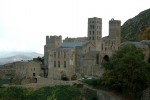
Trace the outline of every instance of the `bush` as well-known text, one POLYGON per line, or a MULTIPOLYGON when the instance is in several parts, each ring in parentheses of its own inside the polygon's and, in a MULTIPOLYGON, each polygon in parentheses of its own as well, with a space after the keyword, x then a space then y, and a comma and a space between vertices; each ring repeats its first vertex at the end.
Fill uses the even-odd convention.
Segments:
POLYGON ((53 87, 44 87, 34 91, 34 90, 30 88, 14 87, 0 88, 0 100, 74 100, 76 98, 80 97, 81 93, 79 89, 73 86, 57 86, 53 87))
POLYGON ((114 54, 111 61, 103 63, 104 68, 105 66, 105 71, 101 79, 103 80, 101 81, 104 86, 110 89, 115 90, 129 97, 133 100, 138 100, 141 94, 141 92, 149 86, 150 80, 149 76, 150 66, 145 62, 144 61, 144 54, 138 49, 133 45, 125 45, 116 52, 116 54, 114 54))

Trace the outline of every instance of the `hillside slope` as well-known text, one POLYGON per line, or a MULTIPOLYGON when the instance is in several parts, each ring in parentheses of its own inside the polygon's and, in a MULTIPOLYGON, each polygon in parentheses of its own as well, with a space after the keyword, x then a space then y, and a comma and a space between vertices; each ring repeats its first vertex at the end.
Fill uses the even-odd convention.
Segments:
POLYGON ((32 60, 33 58, 42 57, 43 57, 43 54, 41 54, 34 52, 29 52, 27 53, 23 53, 13 56, 4 58, 0 58, 0 65, 1 65, 14 62, 17 61, 21 61, 24 60, 22 61, 32 60))
POLYGON ((150 9, 146 9, 148 10, 145 10, 141 12, 133 18, 129 19, 123 24, 121 28, 122 32, 122 38, 124 41, 128 41, 128 40, 132 41, 139 40, 138 36, 140 35, 138 34, 142 34, 149 26, 150 28, 150 9))

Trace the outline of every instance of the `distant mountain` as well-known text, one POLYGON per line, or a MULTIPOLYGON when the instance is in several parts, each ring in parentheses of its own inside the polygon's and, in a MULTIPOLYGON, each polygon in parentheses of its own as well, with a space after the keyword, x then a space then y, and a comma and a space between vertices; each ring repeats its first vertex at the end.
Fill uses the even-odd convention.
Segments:
POLYGON ((12 56, 4 58, 0 58, 0 65, 1 65, 14 62, 17 61, 21 61, 24 60, 22 61, 32 60, 33 58, 42 57, 43 57, 43 54, 41 54, 34 52, 27 52, 25 53, 26 52, 22 53, 12 56))
POLYGON ((121 31, 122 40, 126 41, 130 40, 131 41, 139 40, 139 35, 140 37, 142 33, 143 34, 147 29, 150 29, 150 9, 146 9, 148 10, 145 10, 141 12, 133 18, 129 19, 122 25, 121 29, 122 33, 121 31))

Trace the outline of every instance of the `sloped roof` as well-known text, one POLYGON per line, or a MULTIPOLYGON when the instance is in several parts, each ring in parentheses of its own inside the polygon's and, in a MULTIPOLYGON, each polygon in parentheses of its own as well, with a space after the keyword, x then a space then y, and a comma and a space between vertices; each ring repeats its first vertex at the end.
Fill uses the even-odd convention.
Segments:
POLYGON ((88 42, 63 42, 61 46, 63 48, 72 48, 78 46, 82 46, 88 42))

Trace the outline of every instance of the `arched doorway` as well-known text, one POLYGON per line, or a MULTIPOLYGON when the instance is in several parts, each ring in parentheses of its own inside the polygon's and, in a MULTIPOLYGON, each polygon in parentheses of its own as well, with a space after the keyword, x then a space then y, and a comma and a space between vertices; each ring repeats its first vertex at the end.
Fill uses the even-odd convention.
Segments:
POLYGON ((103 63, 104 61, 107 62, 109 61, 109 56, 107 55, 106 54, 103 58, 103 63))

